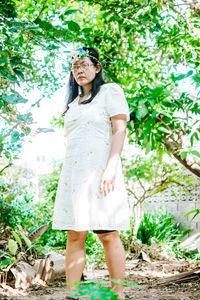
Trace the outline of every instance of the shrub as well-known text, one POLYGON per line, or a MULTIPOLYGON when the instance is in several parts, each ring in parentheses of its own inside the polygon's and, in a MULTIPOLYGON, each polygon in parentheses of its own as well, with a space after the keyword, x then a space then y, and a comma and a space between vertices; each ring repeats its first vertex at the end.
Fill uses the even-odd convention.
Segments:
POLYGON ((137 238, 142 241, 142 243, 149 245, 151 245, 151 238, 154 237, 159 241, 169 242, 173 242, 177 244, 190 230, 191 229, 181 229, 179 225, 176 222, 172 215, 162 210, 158 211, 160 212, 153 214, 148 213, 144 213, 144 215, 143 219, 140 224, 137 234, 137 238))

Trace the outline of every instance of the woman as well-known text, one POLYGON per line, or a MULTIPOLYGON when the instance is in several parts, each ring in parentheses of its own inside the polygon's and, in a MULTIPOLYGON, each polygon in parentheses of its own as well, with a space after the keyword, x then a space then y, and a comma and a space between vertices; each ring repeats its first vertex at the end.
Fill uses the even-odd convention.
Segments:
MULTIPOLYGON (((71 57, 71 70, 69 82, 69 93, 67 101, 67 106, 64 117, 64 133, 67 138, 67 148, 63 166, 60 177, 55 204, 53 223, 53 229, 67 230, 66 267, 67 290, 70 296, 73 282, 79 282, 85 265, 85 241, 89 230, 94 230, 103 244, 110 277, 114 279, 124 280, 125 272, 125 253, 117 230, 129 230, 129 211, 121 166, 120 157, 126 133, 126 123, 129 119, 129 112, 127 103, 122 89, 115 83, 105 83, 102 77, 102 70, 99 60, 99 53, 93 48, 84 47, 71 57)), ((120 284, 111 283, 113 288, 122 300, 124 299, 123 288, 120 284)))

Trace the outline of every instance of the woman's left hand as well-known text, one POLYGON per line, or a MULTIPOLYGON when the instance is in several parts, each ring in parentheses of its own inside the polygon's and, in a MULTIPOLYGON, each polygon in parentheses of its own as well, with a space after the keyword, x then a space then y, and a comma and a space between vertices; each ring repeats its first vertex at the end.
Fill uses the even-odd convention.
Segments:
POLYGON ((114 189, 115 181, 116 169, 112 167, 107 167, 104 172, 101 178, 100 185, 100 194, 104 194, 104 196, 107 196, 109 192, 113 191, 114 189))

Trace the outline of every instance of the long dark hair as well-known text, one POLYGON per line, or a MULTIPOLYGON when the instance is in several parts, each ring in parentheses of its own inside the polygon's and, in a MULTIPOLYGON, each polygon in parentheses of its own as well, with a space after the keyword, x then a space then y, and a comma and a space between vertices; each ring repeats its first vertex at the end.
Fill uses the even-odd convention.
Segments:
MULTIPOLYGON (((65 114, 69 107, 68 104, 69 104, 74 101, 74 99, 78 96, 80 92, 79 92, 80 90, 82 95, 83 93, 83 88, 77 84, 77 83, 74 78, 72 71, 71 70, 70 74, 68 86, 68 94, 66 98, 66 108, 64 112, 63 111, 63 115, 65 114)), ((103 68, 101 68, 100 72, 97 73, 92 83, 91 96, 90 98, 86 100, 81 102, 81 105, 84 104, 90 103, 100 90, 100 86, 106 82, 103 80, 102 69, 103 68)), ((99 55, 98 51, 94 48, 86 47, 82 47, 83 50, 88 52, 88 56, 95 67, 99 62, 99 55)))

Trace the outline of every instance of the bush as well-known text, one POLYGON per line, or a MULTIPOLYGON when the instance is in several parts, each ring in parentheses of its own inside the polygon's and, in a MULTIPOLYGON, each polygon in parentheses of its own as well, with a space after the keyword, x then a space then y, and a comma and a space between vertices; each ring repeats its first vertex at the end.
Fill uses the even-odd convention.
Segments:
POLYGON ((160 212, 153 214, 148 213, 144 213, 144 215, 143 219, 140 224, 137 234, 137 238, 142 241, 142 243, 149 245, 151 245, 151 238, 154 237, 159 241, 169 242, 173 242, 177 244, 190 230, 191 229, 181 229, 179 225, 176 222, 172 215, 162 210, 158 211, 160 212))

